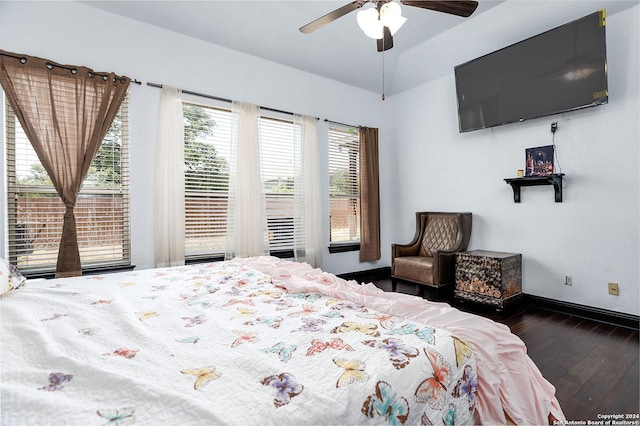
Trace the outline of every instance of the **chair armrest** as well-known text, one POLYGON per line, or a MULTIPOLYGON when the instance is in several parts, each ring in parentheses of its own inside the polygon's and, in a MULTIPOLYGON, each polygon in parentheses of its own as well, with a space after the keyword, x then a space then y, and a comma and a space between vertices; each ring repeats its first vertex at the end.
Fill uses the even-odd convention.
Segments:
POLYGON ((410 256, 416 256, 419 252, 419 244, 408 244, 391 244, 391 276, 395 275, 395 260, 397 257, 410 256))
POLYGON ((433 252, 433 283, 438 286, 453 283, 455 282, 455 263, 457 250, 452 250, 448 251, 442 250, 433 252))
POLYGON ((392 258, 398 257, 409 256, 418 256, 420 246, 417 242, 413 244, 392 244, 392 258))
POLYGON ((472 225, 472 213, 460 213, 458 216, 458 227, 459 231, 453 248, 449 250, 438 250, 433 255, 433 280, 435 285, 443 285, 451 283, 455 283, 455 265, 456 257, 455 253, 466 251, 469 243, 472 225))

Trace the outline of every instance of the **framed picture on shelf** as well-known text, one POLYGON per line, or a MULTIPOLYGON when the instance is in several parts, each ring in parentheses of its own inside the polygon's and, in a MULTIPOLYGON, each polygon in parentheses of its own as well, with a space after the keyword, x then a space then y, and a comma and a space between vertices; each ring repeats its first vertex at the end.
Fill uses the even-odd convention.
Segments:
POLYGON ((525 176, 544 176, 554 174, 554 148, 553 144, 548 146, 544 146, 532 148, 527 148, 525 151, 525 176))

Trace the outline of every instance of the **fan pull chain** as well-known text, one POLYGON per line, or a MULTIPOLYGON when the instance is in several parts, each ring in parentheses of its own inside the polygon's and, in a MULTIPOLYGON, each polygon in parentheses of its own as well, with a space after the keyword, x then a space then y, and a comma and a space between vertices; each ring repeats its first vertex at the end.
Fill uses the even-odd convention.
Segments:
POLYGON ((383 102, 385 99, 385 73, 384 50, 384 40, 383 38, 383 42, 382 61, 382 93, 381 97, 383 102))

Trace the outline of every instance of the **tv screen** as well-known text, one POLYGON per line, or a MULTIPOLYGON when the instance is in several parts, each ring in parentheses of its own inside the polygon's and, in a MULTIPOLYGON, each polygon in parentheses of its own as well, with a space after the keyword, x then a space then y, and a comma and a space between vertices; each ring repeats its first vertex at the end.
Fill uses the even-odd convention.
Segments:
POLYGON ((466 132, 608 103, 605 28, 605 11, 601 10, 587 16, 455 67, 455 75, 460 133, 466 132))

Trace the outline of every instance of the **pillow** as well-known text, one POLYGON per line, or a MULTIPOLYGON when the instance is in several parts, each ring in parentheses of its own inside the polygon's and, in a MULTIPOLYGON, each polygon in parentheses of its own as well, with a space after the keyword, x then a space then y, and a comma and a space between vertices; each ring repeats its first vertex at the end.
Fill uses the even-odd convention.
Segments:
POLYGON ((0 258, 0 298, 12 290, 20 287, 26 282, 26 278, 22 275, 16 267, 7 261, 0 258))

